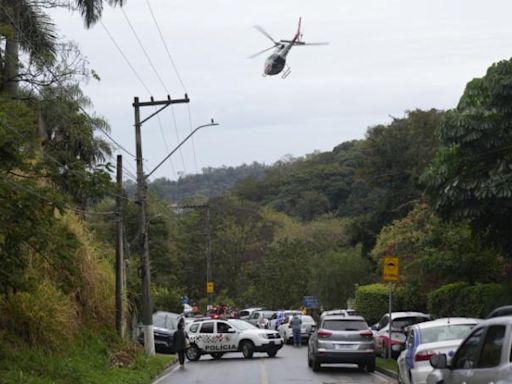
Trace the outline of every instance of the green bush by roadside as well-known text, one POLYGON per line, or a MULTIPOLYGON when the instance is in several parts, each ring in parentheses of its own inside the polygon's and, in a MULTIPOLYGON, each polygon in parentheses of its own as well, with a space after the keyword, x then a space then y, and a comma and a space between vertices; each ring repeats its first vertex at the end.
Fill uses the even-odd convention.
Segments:
POLYGON ((493 283, 471 285, 465 282, 458 282, 445 285, 431 292, 428 297, 428 307, 431 314, 436 317, 457 316, 483 318, 495 308, 505 304, 510 301, 510 295, 504 285, 493 283))
MULTIPOLYGON (((384 314, 388 312, 388 287, 383 284, 371 284, 357 287, 355 294, 355 308, 359 314, 365 318, 369 325, 378 321, 382 316, 384 314)), ((396 304, 392 306, 396 309, 396 304)))

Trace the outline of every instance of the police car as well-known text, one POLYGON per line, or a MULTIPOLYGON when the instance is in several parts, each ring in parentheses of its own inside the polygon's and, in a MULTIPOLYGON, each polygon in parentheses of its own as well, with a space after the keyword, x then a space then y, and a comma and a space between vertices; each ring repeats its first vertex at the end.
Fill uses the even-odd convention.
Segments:
POLYGON ((254 352, 260 352, 267 353, 270 357, 274 357, 279 349, 283 347, 283 341, 278 332, 272 330, 260 329, 245 321, 236 319, 220 320, 210 319, 192 323, 188 330, 190 346, 187 350, 186 355, 189 360, 194 361, 198 360, 203 354, 209 354, 215 359, 220 359, 225 353, 232 352, 242 352, 244 357, 248 359, 252 358, 254 352))

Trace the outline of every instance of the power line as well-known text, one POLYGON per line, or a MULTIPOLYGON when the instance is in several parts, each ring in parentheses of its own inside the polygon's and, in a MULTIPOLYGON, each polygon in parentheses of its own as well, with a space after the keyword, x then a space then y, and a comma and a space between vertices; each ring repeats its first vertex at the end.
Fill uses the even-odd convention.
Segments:
MULTIPOLYGON (((166 42, 163 35, 158 22, 155 16, 152 8, 148 0, 145 1, 148 7, 162 43, 172 66, 180 83, 182 86, 185 93, 187 92, 185 85, 180 75, 174 60, 166 42)), ((197 157, 196 152, 194 139, 192 136, 191 141, 194 163, 196 173, 198 173, 197 157)), ((190 106, 188 105, 188 111, 189 129, 192 133, 192 122, 190 106)), ((180 149, 180 154, 182 161, 185 173, 186 173, 182 152, 180 149)), ((180 141, 178 133, 176 128, 176 133, 178 142, 180 141)), ((173 110, 173 115, 175 126, 176 127, 176 122, 173 110)))
POLYGON ((133 34, 144 54, 148 62, 159 81, 162 86, 167 94, 170 94, 165 84, 153 63, 139 37, 136 31, 126 13, 122 7, 121 11, 125 18, 133 34))
MULTIPOLYGON (((164 144, 166 149, 166 153, 170 152, 169 151, 169 147, 165 136, 164 130, 162 125, 161 120, 159 115, 156 115, 160 130, 164 144)), ((171 159, 169 159, 170 166, 173 174, 173 176, 177 176, 174 165, 171 159)))
POLYGON ((177 77, 182 86, 185 93, 188 93, 185 86, 183 81, 179 73, 176 65, 173 59, 169 49, 164 38, 161 30, 155 16, 151 6, 149 2, 149 0, 145 0, 148 7, 154 22, 159 33, 160 39, 167 53, 167 55, 175 71, 177 77))
POLYGON ((117 49, 118 51, 121 55, 138 80, 147 92, 150 97, 152 94, 148 87, 142 79, 141 77, 135 69, 124 53, 120 46, 119 46, 111 33, 104 23, 100 20, 101 24, 111 41, 117 49))

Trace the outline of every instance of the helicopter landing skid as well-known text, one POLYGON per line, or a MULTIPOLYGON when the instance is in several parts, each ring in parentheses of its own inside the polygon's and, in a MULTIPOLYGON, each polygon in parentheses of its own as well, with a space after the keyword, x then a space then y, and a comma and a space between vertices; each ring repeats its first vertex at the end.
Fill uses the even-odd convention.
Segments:
POLYGON ((287 78, 291 73, 291 67, 287 66, 287 67, 281 76, 283 80, 284 79, 287 78))

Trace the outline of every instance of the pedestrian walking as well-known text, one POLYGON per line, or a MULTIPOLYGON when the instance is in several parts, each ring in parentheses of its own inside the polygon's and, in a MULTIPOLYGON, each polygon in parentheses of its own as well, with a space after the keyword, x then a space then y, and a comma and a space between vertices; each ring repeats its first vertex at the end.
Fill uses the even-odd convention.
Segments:
POLYGON ((186 333, 184 329, 185 324, 184 319, 180 319, 178 323, 178 329, 174 333, 173 338, 173 342, 175 350, 178 355, 179 362, 180 368, 184 368, 185 357, 185 353, 187 348, 188 335, 186 333))
POLYGON ((300 317, 296 314, 295 314, 290 321, 289 325, 292 329, 293 335, 294 346, 299 347, 300 347, 301 343, 301 327, 302 321, 300 317))

